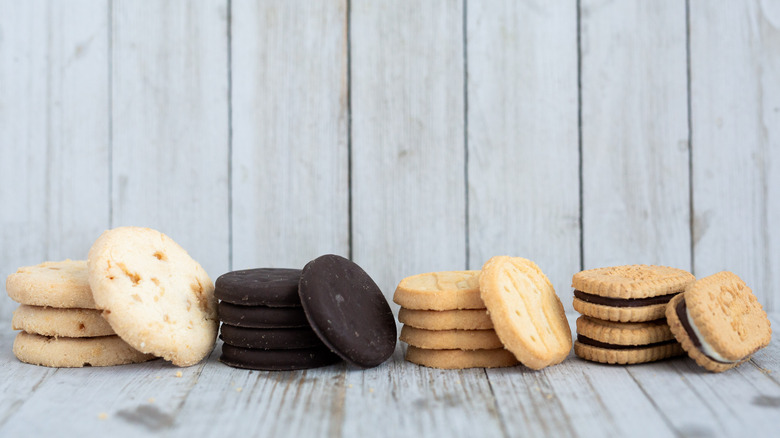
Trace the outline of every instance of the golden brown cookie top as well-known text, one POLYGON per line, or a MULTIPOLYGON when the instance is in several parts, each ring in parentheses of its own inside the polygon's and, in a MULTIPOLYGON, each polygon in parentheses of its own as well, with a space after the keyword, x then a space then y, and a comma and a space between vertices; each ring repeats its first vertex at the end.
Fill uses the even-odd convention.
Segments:
POLYGON ((13 300, 23 304, 61 308, 84 308, 95 309, 96 307, 88 281, 87 262, 82 260, 73 260, 67 259, 63 261, 49 261, 33 266, 20 267, 16 272, 7 277, 6 286, 7 293, 13 300))
POLYGON ((479 281, 480 271, 473 270, 471 271, 445 271, 420 274, 404 278, 399 284, 394 294, 393 301, 403 307, 411 309, 430 310, 480 309, 486 307, 480 298, 479 281))
POLYGON ((572 285, 576 290, 591 294, 608 297, 631 299, 658 296, 682 292, 686 286, 695 281, 695 277, 690 273, 684 270, 670 267, 651 265, 626 265, 622 266, 607 267, 581 271, 573 276, 572 285))

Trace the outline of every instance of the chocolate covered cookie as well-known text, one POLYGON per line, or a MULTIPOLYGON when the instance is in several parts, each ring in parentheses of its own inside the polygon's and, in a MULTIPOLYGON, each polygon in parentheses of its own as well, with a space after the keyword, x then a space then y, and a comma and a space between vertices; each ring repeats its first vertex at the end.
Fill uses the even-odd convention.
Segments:
POLYGON ((311 328, 264 329, 250 328, 244 328, 223 324, 221 327, 220 338, 227 344, 234 346, 243 348, 264 349, 296 349, 318 347, 324 347, 324 345, 311 328))
POLYGON ((236 347, 226 344, 222 344, 222 353, 219 360, 229 366, 247 369, 273 371, 308 369, 329 365, 341 361, 340 357, 332 352, 326 347, 299 349, 275 350, 252 349, 236 347))
POLYGON ((301 270, 297 269, 271 268, 259 268, 228 272, 219 277, 215 284, 215 295, 218 299, 235 305, 252 306, 287 307, 300 307, 300 299, 298 295, 298 287, 301 274, 301 270))

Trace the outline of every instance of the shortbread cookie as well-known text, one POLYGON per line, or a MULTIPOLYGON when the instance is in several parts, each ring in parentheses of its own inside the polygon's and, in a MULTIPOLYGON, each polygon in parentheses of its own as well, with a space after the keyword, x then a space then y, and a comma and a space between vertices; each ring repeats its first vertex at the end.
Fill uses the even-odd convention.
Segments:
POLYGON ((63 308, 74 308, 97 309, 89 286, 87 266, 86 261, 68 259, 63 261, 53 262, 46 262, 38 265, 19 268, 16 273, 9 275, 6 282, 6 289, 10 298, 22 304, 63 308))
POLYGON ((502 348, 496 349, 474 350, 444 350, 424 349, 409 345, 406 354, 405 359, 410 362, 423 366, 442 369, 488 368, 507 367, 516 365, 519 363, 514 355, 509 351, 502 348))
POLYGON ((22 305, 14 311, 11 327, 15 330, 22 330, 28 333, 46 336, 79 338, 84 337, 94 337, 114 335, 115 333, 108 323, 101 315, 100 310, 88 309, 63 309, 48 307, 22 305))
POLYGON ((457 349, 466 350, 489 349, 503 348, 503 344, 496 334, 494 330, 426 330, 404 325, 401 331, 400 340, 416 347, 427 349, 457 349))
POLYGON ((751 290, 737 275, 724 271, 699 280, 689 286, 684 293, 677 296, 670 302, 666 310, 666 315, 672 332, 689 356, 701 366, 712 372, 721 372, 734 367, 748 360, 752 354, 768 345, 771 339, 771 327, 767 315, 751 290))
POLYGON ((410 326, 430 330, 481 330, 492 329, 493 325, 488 314, 486 309, 445 310, 441 311, 420 310, 401 308, 398 315, 399 322, 403 323, 410 326))
POLYGON ((497 256, 492 258, 483 266, 479 281, 481 296, 488 310, 496 332, 506 348, 513 353, 522 364, 533 369, 539 369, 562 362, 571 351, 572 343, 570 330, 563 307, 549 280, 534 262, 518 257, 497 256))
POLYGON ((340 362, 341 358, 326 347, 299 349, 277 350, 249 349, 232 346, 228 344, 222 344, 222 353, 219 360, 226 365, 237 368, 272 371, 281 370, 294 370, 316 368, 340 362))
POLYGON ((291 307, 300 307, 301 305, 298 293, 298 287, 301 274, 301 269, 263 268, 259 268, 228 272, 220 276, 215 283, 215 296, 220 300, 237 305, 250 306, 291 307))
POLYGON ((301 307, 278 307, 256 306, 240 306, 221 301, 218 305, 218 311, 220 320, 224 323, 235 326, 253 328, 286 328, 309 327, 309 323, 303 310, 301 307))
POLYGON ((97 307, 103 311, 103 315, 117 334, 130 345, 140 351, 162 357, 178 366, 190 366, 203 360, 213 348, 216 339, 218 324, 216 302, 213 283, 200 265, 189 256, 187 252, 166 235, 148 228, 120 227, 103 233, 91 247, 88 259, 89 281, 97 307))
POLYGON ((134 349, 117 336, 109 336, 85 338, 49 337, 20 332, 15 339, 13 347, 14 354, 20 361, 31 364, 53 367, 109 366, 143 362, 154 359, 154 355, 144 354, 134 349))
POLYGON ((634 364, 658 360, 682 354, 682 348, 674 338, 665 320, 637 323, 623 323, 599 320, 585 316, 577 318, 577 339, 575 343, 575 354, 587 360, 605 363, 634 364))
POLYGON ((267 329, 263 329, 245 328, 222 324, 220 332, 220 338, 227 344, 234 346, 243 348, 266 349, 296 349, 318 347, 324 347, 323 343, 311 328, 267 329))
POLYGON ((629 265, 586 270, 573 275, 572 284, 575 289, 573 303, 574 309, 581 313, 598 319, 625 322, 635 322, 650 321, 664 318, 666 306, 673 296, 683 291, 687 285, 695 280, 694 276, 686 271, 670 267, 647 265, 629 265))
POLYGON ((485 307, 480 296, 479 285, 479 271, 444 271, 421 274, 405 278, 400 282, 394 294, 393 301, 406 309, 431 310, 484 309, 485 307))

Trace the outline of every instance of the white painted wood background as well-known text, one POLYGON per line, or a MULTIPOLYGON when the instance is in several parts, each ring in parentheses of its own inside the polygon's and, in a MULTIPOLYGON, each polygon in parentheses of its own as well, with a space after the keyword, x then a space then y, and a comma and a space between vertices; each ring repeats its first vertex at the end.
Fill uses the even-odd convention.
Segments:
MULTIPOLYGON (((373 276, 389 298, 400 278, 425 271, 476 268, 497 253, 524 256, 536 260, 553 282, 567 310, 571 310, 570 276, 581 269, 623 263, 657 263, 689 269, 700 277, 728 268, 743 277, 769 311, 780 311, 780 28, 780 2, 770 0, 540 1, 210 0, 206 1, 0 0, 0 276, 45 260, 83 257, 103 229, 123 225, 148 225, 169 234, 201 262, 214 279, 227 270, 260 266, 299 267, 324 252, 350 256, 373 276)), ((160 362, 105 370, 55 370, 20 365, 10 354, 11 330, 0 337, 0 435, 19 434, 34 422, 38 433, 115 431, 120 436, 155 430, 165 435, 204 434, 224 436, 214 421, 234 430, 284 435, 368 436, 378 425, 391 435, 517 436, 731 435, 772 433, 780 422, 780 352, 776 342, 739 370, 713 377, 683 359, 630 368, 597 366, 574 358, 540 373, 512 370, 440 372, 403 363, 401 345, 391 361, 367 372, 339 366, 298 373, 250 373, 225 367, 211 359, 173 379, 176 370, 160 362), (57 412, 51 421, 39 422, 40 412, 57 412)), ((7 324, 16 305, 2 294, 0 320, 7 324)))

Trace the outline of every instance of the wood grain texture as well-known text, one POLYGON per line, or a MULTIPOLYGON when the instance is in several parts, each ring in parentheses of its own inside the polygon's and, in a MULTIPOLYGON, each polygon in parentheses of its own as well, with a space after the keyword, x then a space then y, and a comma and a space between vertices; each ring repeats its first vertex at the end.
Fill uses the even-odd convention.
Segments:
POLYGON ((468 146, 469 268, 478 270, 491 257, 497 255, 522 256, 536 261, 552 282, 567 309, 571 310, 571 276, 580 269, 580 243, 577 52, 577 5, 575 1, 534 4, 512 1, 469 2, 467 11, 468 107, 468 146))
POLYGON ((733 271, 747 282, 767 309, 777 310, 780 303, 777 286, 780 261, 780 231, 775 225, 780 214, 780 7, 776 2, 752 1, 724 4, 717 8, 705 2, 692 1, 690 5, 692 166, 693 183, 695 272, 698 276, 706 276, 722 270, 733 271))
POLYGON ((112 213, 112 226, 131 225, 152 227, 167 234, 176 241, 215 278, 228 269, 229 250, 228 183, 228 110, 227 5, 226 0, 214 0, 195 4, 184 1, 114 1, 112 12, 112 213))
POLYGON ((282 1, 242 1, 232 2, 232 57, 233 151, 232 155, 233 257, 235 269, 263 266, 300 268, 319 255, 330 253, 349 256, 348 118, 347 43, 347 13, 345 0, 332 2, 282 1))
POLYGON ((658 264, 690 269, 690 209, 689 198, 685 3, 677 1, 644 2, 640 1, 611 2, 581 1, 581 44, 583 211, 583 255, 585 268, 625 264, 658 264))
MULTIPOLYGON (((20 266, 33 265, 47 260, 84 259, 93 241, 108 224, 108 70, 107 2, 87 0, 67 3, 2 1, 0 5, 0 140, 0 277, 5 278, 20 266)), ((0 321, 9 321, 16 305, 4 295, 0 300, 0 321)))
POLYGON ((358 0, 351 2, 352 207, 353 259, 373 277, 389 299, 402 277, 424 272, 465 269, 465 205, 463 27, 462 2, 449 0, 430 1, 422 3, 358 0))

